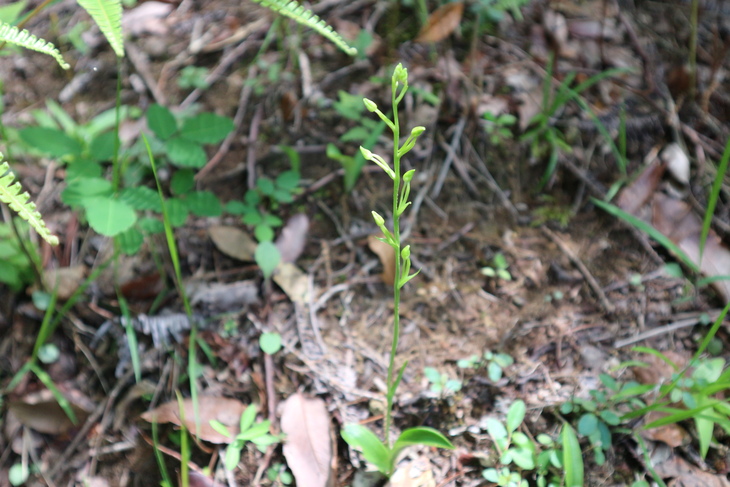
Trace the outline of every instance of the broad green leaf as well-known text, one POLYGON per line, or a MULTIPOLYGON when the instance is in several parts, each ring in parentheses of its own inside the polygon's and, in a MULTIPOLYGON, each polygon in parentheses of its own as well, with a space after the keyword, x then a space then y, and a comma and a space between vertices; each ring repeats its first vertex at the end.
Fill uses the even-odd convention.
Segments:
POLYGON ((230 432, 226 426, 219 421, 217 420, 210 420, 209 425, 217 432, 229 438, 233 437, 232 436, 230 432))
POLYGON ((117 57, 121 58, 124 57, 124 50, 122 28, 121 24, 122 16, 122 7, 121 0, 76 0, 79 5, 85 9, 96 23, 110 44, 117 57))
POLYGON ((524 401, 520 400, 517 400, 513 402, 508 411, 506 419, 506 424, 507 430, 511 433, 517 430, 517 428, 521 425, 526 413, 526 407, 524 401))
POLYGON ((141 232, 135 228, 129 228, 129 229, 119 234, 115 238, 117 243, 122 252, 127 255, 135 255, 140 249, 144 241, 144 238, 141 232))
MULTIPOLYGON (((712 409, 708 408, 701 414, 694 416, 694 420, 698 435, 701 457, 705 459, 709 450, 709 447, 712 440, 715 423, 713 418, 716 414, 712 409)), ((700 396, 695 398, 699 406, 702 406, 706 404, 707 398, 700 396)))
POLYGON ((535 467, 534 450, 527 448, 520 447, 522 448, 511 448, 510 451, 512 454, 512 461, 519 467, 525 470, 533 470, 535 467))
POLYGON ((574 430, 569 424, 565 423, 561 433, 563 448, 563 462, 566 487, 582 487, 584 480, 584 472, 583 457, 579 442, 574 430))
POLYGON ((188 140, 196 142, 200 144, 213 144, 222 141, 234 128, 234 123, 230 118, 219 116, 213 113, 205 112, 184 121, 181 131, 181 136, 188 140))
POLYGON ((171 226, 175 227, 179 227, 185 224, 189 213, 188 208, 185 202, 177 198, 170 198, 165 201, 165 204, 171 226))
POLYGON ((4 22, 10 24, 14 24, 24 10, 27 4, 27 0, 20 0, 22 1, 13 2, 3 6, 0 6, 0 22, 4 22))
POLYGON ((491 437, 495 440, 505 438, 507 438, 508 434, 506 429, 503 423, 496 419, 491 417, 486 419, 485 423, 487 431, 491 437))
POLYGON ((276 353, 281 349, 282 343, 281 335, 278 333, 270 332, 266 332, 261 335, 259 341, 260 347, 266 354, 272 355, 276 353))
POLYGON ((587 413, 582 415, 578 423, 578 433, 584 436, 588 436, 592 434, 597 431, 598 425, 598 420, 595 414, 591 413, 587 413))
POLYGON ((254 423, 256 417, 257 411, 255 404, 251 404, 247 406, 243 413, 242 413, 239 425, 239 431, 243 432, 249 429, 254 423))
POLYGON ((161 213, 161 205, 159 196, 155 190, 145 186, 126 187, 120 192, 119 197, 120 201, 123 201, 136 210, 151 210, 161 213))
POLYGON ((391 455, 386 447, 371 430, 362 425, 353 423, 351 424, 346 424, 341 433, 342 438, 352 447, 358 449, 362 452, 364 458, 379 471, 387 476, 391 471, 391 455))
POLYGON ((66 176, 66 181, 69 182, 76 179, 83 178, 101 178, 102 174, 102 169, 101 165, 85 158, 81 158, 71 162, 71 163, 67 165, 66 176))
POLYGON ((165 144, 165 148, 167 155, 172 163, 180 167, 202 168, 207 163, 207 155, 199 143, 176 136, 167 140, 165 144))
POLYGON ((619 425, 621 421, 619 416, 615 412, 608 410, 604 410, 599 413, 601 418, 607 425, 615 426, 619 425))
POLYGON ((195 187, 194 172, 190 169, 183 169, 175 172, 172 177, 170 184, 171 192, 176 195, 180 195, 190 191, 195 187))
POLYGON ((187 195, 185 199, 187 205, 190 211, 194 214, 201 217, 219 217, 222 213, 222 208, 219 200, 211 191, 197 191, 187 195))
MULTIPOLYGON (((488 376, 491 381, 495 382, 499 381, 502 377, 503 370, 501 366, 495 361, 491 361, 488 365, 488 376)), ((494 270, 488 267, 481 270, 487 275, 488 275, 486 271, 491 271, 492 276, 494 276, 494 270)))
POLYGON ((151 235, 160 233, 164 232, 164 224, 160 219, 150 217, 146 217, 139 220, 139 227, 144 234, 151 235))
POLYGON ((275 186, 274 182, 270 179, 266 177, 261 177, 256 180, 256 185, 261 191, 265 195, 269 196, 273 195, 275 190, 275 186))
POLYGON ((146 114, 147 124, 157 137, 162 140, 166 140, 174 134, 177 130, 177 123, 174 116, 169 109, 158 104, 153 104, 148 109, 146 114))
POLYGON ((254 233, 255 237, 258 242, 269 242, 273 241, 274 234, 273 229, 269 226, 265 224, 258 224, 254 229, 254 233))
POLYGON ((83 203, 86 210, 87 217, 90 225, 96 232, 106 236, 114 236, 127 230, 136 222, 136 213, 129 205, 111 197, 107 196, 93 196, 95 197, 85 198, 83 203))
POLYGON ((268 279, 272 274, 278 265, 281 258, 280 252, 274 243, 270 241, 262 242, 257 246, 254 256, 256 262, 259 266, 265 278, 268 279))
POLYGON ((239 446, 235 444, 230 444, 226 450, 225 459, 224 464, 227 471, 233 471, 239 463, 243 446, 239 446))
POLYGON ((440 432, 434 428, 426 427, 415 427, 404 430, 396 440, 393 447, 391 455, 393 461, 404 447, 414 445, 420 445, 446 449, 454 449, 453 444, 440 432))
POLYGON ((69 182, 66 188, 61 194, 61 200, 66 204, 70 206, 79 206, 84 205, 87 198, 95 196, 111 195, 112 191, 112 184, 107 180, 100 178, 80 178, 69 182))
POLYGON ((89 146, 89 155, 93 161, 104 162, 112 160, 114 156, 115 146, 115 138, 116 134, 112 131, 103 133, 95 137, 91 142, 89 146))
POLYGON ((82 147, 78 141, 59 130, 45 127, 28 127, 19 131, 20 138, 27 144, 37 150, 53 157, 62 157, 71 155, 76 156, 81 155, 82 147))

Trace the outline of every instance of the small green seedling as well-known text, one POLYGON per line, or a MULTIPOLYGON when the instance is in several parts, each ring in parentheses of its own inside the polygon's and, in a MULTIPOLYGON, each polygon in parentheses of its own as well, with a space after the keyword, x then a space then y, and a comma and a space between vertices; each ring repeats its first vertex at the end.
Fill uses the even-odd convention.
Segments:
POLYGON ((285 465, 279 463, 275 463, 267 469, 267 477, 273 485, 279 485, 288 486, 292 484, 294 480, 293 475, 288 470, 285 465))
POLYGON ((240 432, 233 438, 225 425, 216 420, 210 420, 211 427, 221 434, 233 439, 226 451, 224 465, 227 470, 233 471, 240 461, 242 450, 246 443, 251 442, 263 452, 270 445, 280 442, 284 438, 280 435, 273 435, 269 433, 270 429, 270 420, 265 420, 255 423, 257 410, 255 405, 251 404, 244 411, 241 416, 239 428, 240 432))
POLYGON ((437 395, 450 395, 460 391, 462 387, 462 381, 455 379, 450 379, 446 373, 439 373, 439 371, 432 367, 424 367, 424 375, 431 385, 430 386, 430 391, 437 395))
POLYGON ((502 353, 494 353, 490 351, 485 351, 482 357, 475 355, 468 358, 457 361, 457 367, 464 369, 477 369, 486 365, 489 379, 495 383, 501 379, 505 368, 510 366, 514 363, 514 359, 510 355, 502 353))
POLYGON ((273 355, 282 349, 282 341, 280 333, 270 332, 266 332, 261 335, 259 341, 260 347, 262 351, 267 354, 273 355))
POLYGON ((497 146, 504 142, 513 138, 513 133, 511 127, 515 125, 518 119, 513 115, 507 113, 496 116, 489 112, 485 112, 482 117, 484 120, 483 126, 485 131, 489 137, 490 143, 495 146, 497 146))
POLYGON ((453 449, 451 442, 441 433, 433 428, 423 427, 415 427, 404 430, 392 445, 390 439, 390 431, 395 393, 405 370, 406 362, 397 373, 395 366, 400 329, 400 314, 401 288, 418 274, 411 274, 410 246, 402 246, 400 230, 400 218, 411 203, 409 200, 411 185, 415 170, 410 170, 401 175, 401 158, 415 146, 418 137, 425 131, 425 127, 415 127, 401 146, 398 106, 403 99, 408 89, 408 71, 399 63, 393 73, 391 80, 392 105, 393 115, 391 120, 384 114, 373 101, 364 98, 363 102, 368 111, 376 114, 393 133, 394 151, 391 165, 382 157, 361 146, 360 151, 365 160, 371 161, 380 167, 393 182, 392 231, 385 227, 385 219, 376 212, 372 212, 374 221, 384 235, 381 240, 392 247, 396 256, 393 289, 393 328, 391 350, 386 381, 387 386, 384 431, 385 440, 381 441, 370 429, 360 424, 346 424, 341 434, 344 440, 352 447, 360 449, 365 459, 386 477, 392 475, 398 455, 408 445, 422 445, 449 449, 453 449))
POLYGON ((486 266, 481 269, 481 273, 486 276, 492 278, 498 278, 507 281, 511 281, 512 277, 509 271, 507 270, 509 266, 506 259, 502 253, 498 251, 493 258, 493 267, 486 266))
POLYGON ((199 67, 190 65, 185 67, 180 71, 180 75, 177 80, 178 86, 183 89, 191 89, 191 88, 204 90, 208 88, 209 84, 206 80, 209 73, 208 69, 204 67, 199 67))

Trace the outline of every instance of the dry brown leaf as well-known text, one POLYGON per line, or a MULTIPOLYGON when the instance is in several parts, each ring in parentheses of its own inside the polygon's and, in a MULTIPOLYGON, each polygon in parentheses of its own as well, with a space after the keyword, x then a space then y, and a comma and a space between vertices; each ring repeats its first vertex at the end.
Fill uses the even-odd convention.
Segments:
POLYGON ((626 212, 635 215, 650 199, 654 195, 667 166, 656 159, 648 165, 634 181, 623 189, 617 198, 616 205, 626 212))
MULTIPOLYGON (((691 437, 687 431, 680 425, 675 423, 674 423, 646 430, 640 430, 640 435, 645 439, 652 441, 660 441, 668 445, 669 447, 674 448, 686 445, 691 441, 691 437)), ((657 411, 650 411, 644 418, 644 424, 649 424, 654 421, 658 420, 668 415, 668 413, 657 411)))
POLYGON ((86 273, 86 266, 82 265, 58 268, 45 270, 42 276, 45 288, 51 290, 57 289, 58 297, 59 300, 66 300, 70 298, 73 293, 77 290, 83 281, 86 273))
MULTIPOLYGON (((658 384, 671 379, 675 369, 657 356, 649 354, 640 354, 636 359, 647 364, 647 367, 633 367, 631 368, 638 382, 642 384, 658 384)), ((688 357, 681 355, 676 352, 667 350, 662 353, 680 369, 684 367, 688 362, 688 357)))
POLYGON ((415 460, 399 465, 388 483, 388 487, 435 487, 436 483, 430 462, 425 457, 420 457, 415 460))
POLYGON ((68 400, 77 420, 77 425, 74 425, 58 403, 56 399, 49 390, 45 389, 28 395, 17 401, 8 401, 8 409, 21 424, 41 433, 55 435, 66 433, 76 426, 83 423, 95 406, 86 398, 82 397, 79 393, 64 395, 68 400))
POLYGON ((396 259, 395 250, 387 243, 379 239, 383 235, 376 236, 371 234, 368 238, 368 246, 372 252, 376 254, 379 258, 383 267, 383 272, 381 275, 383 282, 390 285, 394 284, 396 259))
POLYGON ((304 305, 309 304, 310 298, 308 276, 300 269, 295 265, 291 263, 282 263, 277 268, 273 276, 274 281, 284 292, 292 302, 304 305))
POLYGON ((287 435, 283 448, 283 453, 296 481, 297 485, 312 487, 325 487, 330 485, 332 452, 330 434, 330 417, 323 400, 316 398, 306 398, 300 392, 290 397, 284 402, 281 423, 282 432, 287 435))
POLYGON ((193 470, 189 470, 189 487, 224 487, 223 484, 216 482, 208 476, 204 475, 193 470))
POLYGON ((281 262, 286 263, 294 263, 303 251, 307 241, 309 226, 309 221, 307 216, 303 214, 297 214, 290 218, 281 232, 275 243, 281 255, 281 262))
MULTIPOLYGON (((212 443, 221 444, 228 444, 239 432, 240 417, 246 406, 238 400, 220 397, 202 396, 198 398, 199 426, 199 438, 212 443), (214 430, 210 425, 210 420, 215 420, 226 426, 231 434, 230 438, 214 430)), ((180 426, 181 422, 179 405, 177 400, 173 400, 142 414, 141 418, 149 422, 170 423, 180 426)), ((186 428, 192 433, 196 434, 196 419, 192 399, 186 399, 182 401, 186 428)))
POLYGON ((209 234, 213 242, 220 251, 228 256, 241 261, 250 262, 254 261, 254 256, 257 244, 248 234, 237 228, 228 226, 216 225, 209 228, 209 234))
POLYGON ((669 458, 653 465, 656 472, 661 478, 673 478, 667 485, 673 487, 730 487, 730 482, 724 476, 714 474, 707 472, 696 466, 691 464, 676 454, 672 454, 669 458))
POLYGON ((421 30, 415 41, 420 43, 433 42, 439 42, 451 35, 460 24, 464 9, 464 4, 461 2, 451 2, 440 7, 430 14, 427 23, 421 30))

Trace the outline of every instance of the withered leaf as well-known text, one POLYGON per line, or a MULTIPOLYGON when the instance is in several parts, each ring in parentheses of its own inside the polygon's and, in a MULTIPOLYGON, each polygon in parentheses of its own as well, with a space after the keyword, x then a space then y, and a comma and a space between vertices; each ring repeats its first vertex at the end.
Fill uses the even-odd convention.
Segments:
POLYGON ((250 262, 254 261, 254 256, 257 244, 248 234, 237 228, 228 226, 216 225, 209 228, 209 234, 216 247, 223 253, 233 258, 241 261, 250 262))
POLYGON ((379 239, 382 235, 379 236, 373 235, 368 236, 368 246, 372 252, 376 254, 379 258, 383 267, 383 272, 381 275, 383 282, 390 285, 394 285, 395 274, 396 256, 393 247, 379 239))
POLYGON ((275 243, 278 250, 281 256, 281 262, 288 263, 293 263, 302 253, 306 244, 309 227, 309 220, 305 214, 297 214, 290 218, 281 232, 275 243))
POLYGON ((464 4, 461 2, 451 2, 440 7, 430 14, 427 23, 421 30, 415 41, 420 43, 433 42, 439 42, 451 35, 460 24, 464 9, 464 4))
MULTIPOLYGON (((205 441, 218 444, 229 444, 239 432, 240 417, 246 406, 241 402, 235 399, 219 397, 202 396, 198 398, 199 426, 199 438, 205 441), (214 430, 210 424, 213 419, 225 425, 231 434, 230 438, 214 430)), ((180 408, 177 400, 173 400, 142 414, 141 418, 149 422, 170 423, 180 426, 181 422, 180 408)), ((184 425, 191 433, 196 434, 196 419, 192 399, 184 399, 182 403, 185 421, 184 425)))
POLYGON ((282 431, 287 435, 283 450, 284 457, 296 480, 297 485, 301 485, 309 487, 326 487, 330 485, 332 451, 330 435, 330 417, 324 402, 317 398, 306 398, 300 392, 291 396, 284 402, 281 423, 282 431))

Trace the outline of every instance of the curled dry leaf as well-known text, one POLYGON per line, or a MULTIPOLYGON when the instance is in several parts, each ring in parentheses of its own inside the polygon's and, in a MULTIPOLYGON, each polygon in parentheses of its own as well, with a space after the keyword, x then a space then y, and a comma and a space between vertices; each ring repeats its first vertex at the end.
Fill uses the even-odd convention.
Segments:
POLYGON ((282 289, 292 302, 304 305, 309 304, 310 297, 308 277, 304 272, 295 265, 291 263, 281 263, 278 267, 273 277, 274 282, 282 289))
POLYGON ((309 227, 309 221, 307 216, 303 214, 299 214, 290 218, 281 232, 275 243, 278 250, 281 256, 281 262, 286 263, 293 263, 302 253, 306 244, 309 227))
POLYGON ((83 423, 95 406, 89 399, 84 397, 78 392, 64 394, 79 423, 74 425, 58 403, 56 399, 49 390, 44 389, 38 392, 29 394, 18 400, 8 401, 8 410, 21 424, 38 432, 46 434, 55 435, 67 433, 73 428, 83 423))
POLYGON ((58 297, 59 300, 68 300, 71 296, 79 287, 83 281, 86 273, 86 266, 82 265, 58 268, 45 270, 42 277, 45 288, 51 290, 57 289, 58 297))
POLYGON ((296 480, 297 485, 312 487, 327 487, 331 485, 331 466, 332 452, 330 434, 330 417, 323 400, 316 398, 307 398, 299 392, 284 401, 281 422, 282 432, 287 435, 283 448, 284 457, 296 480))
MULTIPOLYGON (((240 417, 246 406, 238 400, 220 397, 202 396, 198 398, 199 426, 199 438, 212 443, 221 444, 228 444, 239 432, 240 417), (218 432, 209 425, 213 419, 225 425, 232 436, 228 437, 218 432)), ((180 426, 181 422, 180 408, 177 400, 173 400, 142 414, 141 418, 148 422, 170 423, 180 426)), ((182 403, 185 421, 184 426, 194 435, 196 431, 196 420, 192 399, 184 399, 182 403)))
POLYGON ((618 197, 616 202, 617 206, 628 213, 634 215, 651 199, 659 185, 662 177, 665 171, 666 165, 655 159, 652 163, 648 165, 634 181, 622 190, 618 197))
POLYGON ((433 42, 439 42, 451 35, 460 24, 464 9, 464 4, 461 2, 454 2, 443 5, 430 14, 427 23, 421 30, 415 41, 420 43, 433 42))
MULTIPOLYGON (((644 439, 652 441, 660 441, 668 445, 669 447, 674 448, 686 445, 691 442, 691 437, 687 431, 682 426, 677 423, 673 423, 662 426, 645 430, 640 430, 639 433, 644 439)), ((668 415, 668 413, 657 411, 650 411, 644 418, 644 424, 648 424, 668 415)))
POLYGON ((246 262, 253 262, 257 244, 248 234, 237 228, 228 226, 216 225, 209 228, 209 234, 216 247, 223 253, 235 259, 246 262))
POLYGON ((368 246, 372 252, 378 256, 383 266, 383 272, 381 275, 383 282, 390 285, 394 284, 396 259, 395 250, 387 243, 379 239, 383 235, 376 236, 371 234, 368 238, 368 246))

